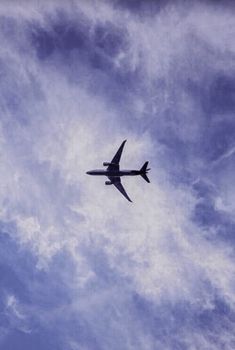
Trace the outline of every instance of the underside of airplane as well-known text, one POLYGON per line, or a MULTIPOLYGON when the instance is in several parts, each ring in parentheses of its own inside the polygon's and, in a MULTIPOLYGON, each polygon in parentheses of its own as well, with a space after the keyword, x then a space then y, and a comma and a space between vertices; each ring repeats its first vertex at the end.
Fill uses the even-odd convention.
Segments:
POLYGON ((114 185, 122 194, 128 201, 132 202, 132 201, 126 192, 121 182, 121 177, 126 176, 135 176, 140 175, 146 182, 150 183, 147 174, 150 169, 148 167, 148 162, 145 162, 141 169, 137 170, 120 170, 120 166, 119 165, 124 146, 126 142, 126 140, 124 140, 115 155, 111 161, 112 162, 105 162, 104 161, 103 166, 107 167, 106 170, 100 169, 88 171, 87 174, 91 175, 102 176, 106 176, 110 180, 105 182, 106 185, 114 185))

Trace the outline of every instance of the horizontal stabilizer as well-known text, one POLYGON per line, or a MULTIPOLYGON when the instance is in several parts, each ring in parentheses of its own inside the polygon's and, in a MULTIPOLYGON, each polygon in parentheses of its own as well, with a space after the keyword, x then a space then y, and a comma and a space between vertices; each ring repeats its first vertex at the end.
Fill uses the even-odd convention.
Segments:
POLYGON ((146 161, 140 170, 141 172, 146 173, 147 170, 150 170, 146 168, 149 166, 148 165, 148 161, 146 161))
POLYGON ((140 174, 146 182, 150 183, 150 181, 147 176, 147 172, 151 169, 146 168, 148 167, 148 161, 146 161, 143 166, 142 166, 140 170, 140 174))
POLYGON ((141 173, 143 174, 140 174, 145 181, 149 183, 150 183, 150 181, 147 176, 146 173, 141 173))

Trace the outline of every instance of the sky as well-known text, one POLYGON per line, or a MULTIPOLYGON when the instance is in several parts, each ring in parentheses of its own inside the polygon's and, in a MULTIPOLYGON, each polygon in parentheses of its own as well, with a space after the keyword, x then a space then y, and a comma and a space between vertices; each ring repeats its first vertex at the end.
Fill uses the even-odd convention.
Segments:
POLYGON ((235 346, 235 188, 234 184, 235 158, 235 29, 233 1, 191 0, 162 1, 126 0, 9 1, 3 0, 0 5, 0 217, 0 349, 7 350, 199 350, 233 350, 235 346), (139 169, 147 159, 150 163, 150 185, 139 177, 123 179, 123 184, 133 203, 128 202, 114 187, 104 185, 104 178, 87 176, 86 171, 101 167, 104 161, 110 162, 121 142, 127 138, 121 161, 122 168, 139 169))

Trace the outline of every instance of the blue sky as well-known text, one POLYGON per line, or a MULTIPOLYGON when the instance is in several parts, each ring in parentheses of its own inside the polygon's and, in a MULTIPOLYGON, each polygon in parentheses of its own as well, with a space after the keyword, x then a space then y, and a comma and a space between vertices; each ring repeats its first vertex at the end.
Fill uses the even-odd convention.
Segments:
POLYGON ((235 47, 234 5, 232 1, 167 1, 95 0, 31 2, 23 1, 2 1, 0 7, 0 75, 0 146, 0 349, 9 350, 27 349, 110 350, 218 350, 231 350, 235 348, 235 262, 234 247, 235 223, 234 219, 235 201, 234 179, 235 163, 235 121, 234 117, 235 97, 234 63, 235 47), (86 176, 86 171, 101 166, 103 161, 110 161, 123 139, 128 139, 123 153, 122 166, 138 168, 148 159, 151 165, 150 185, 138 178, 122 180, 134 203, 130 204, 111 186, 105 186, 103 179, 86 176))

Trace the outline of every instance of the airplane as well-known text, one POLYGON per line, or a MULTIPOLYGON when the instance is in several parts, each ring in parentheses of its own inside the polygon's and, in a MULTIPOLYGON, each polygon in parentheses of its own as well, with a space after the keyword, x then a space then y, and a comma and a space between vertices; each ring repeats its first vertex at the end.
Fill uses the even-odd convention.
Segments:
POLYGON ((147 172, 151 169, 146 168, 148 167, 148 161, 146 161, 140 170, 120 170, 119 165, 119 164, 124 146, 127 140, 124 140, 115 155, 111 161, 112 162, 105 162, 104 161, 103 166, 107 167, 106 170, 100 169, 88 171, 85 173, 89 175, 102 176, 107 176, 109 180, 110 181, 105 181, 105 185, 114 185, 122 194, 128 201, 132 202, 132 201, 127 194, 121 182, 121 177, 124 176, 135 176, 139 175, 143 177, 143 179, 149 183, 150 183, 150 181, 147 176, 147 172))

